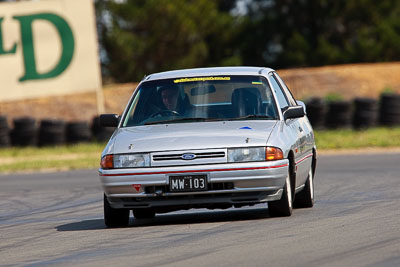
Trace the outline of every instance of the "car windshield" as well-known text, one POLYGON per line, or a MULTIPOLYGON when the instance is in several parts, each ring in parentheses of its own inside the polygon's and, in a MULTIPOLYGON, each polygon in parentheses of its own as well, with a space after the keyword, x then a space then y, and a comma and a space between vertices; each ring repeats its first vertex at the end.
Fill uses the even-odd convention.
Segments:
POLYGON ((136 91, 134 96, 129 105, 128 110, 123 120, 123 127, 165 123, 198 122, 222 120, 276 120, 278 115, 276 105, 266 78, 259 76, 210 76, 206 77, 189 77, 159 80, 143 82, 136 91))

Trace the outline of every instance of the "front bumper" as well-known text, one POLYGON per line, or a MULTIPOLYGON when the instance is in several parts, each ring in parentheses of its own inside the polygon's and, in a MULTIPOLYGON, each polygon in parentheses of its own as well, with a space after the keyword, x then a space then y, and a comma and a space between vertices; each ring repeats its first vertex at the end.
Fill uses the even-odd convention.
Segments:
POLYGON ((263 162, 237 163, 160 167, 125 169, 99 170, 100 179, 104 191, 112 208, 152 208, 174 206, 198 207, 217 205, 238 206, 255 204, 280 199, 288 172, 288 160, 284 159, 279 161, 263 162), (169 192, 169 175, 188 175, 207 175, 209 190, 194 192, 169 192))

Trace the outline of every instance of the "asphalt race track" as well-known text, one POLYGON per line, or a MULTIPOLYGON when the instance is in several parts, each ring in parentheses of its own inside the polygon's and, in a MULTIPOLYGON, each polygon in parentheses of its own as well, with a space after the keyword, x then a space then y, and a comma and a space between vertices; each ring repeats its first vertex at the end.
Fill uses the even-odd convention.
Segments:
POLYGON ((131 217, 130 228, 106 229, 103 224, 102 195, 96 170, 90 170, 40 174, 0 175, 0 266, 72 265, 105 266, 309 266, 400 266, 400 154, 373 154, 369 155, 343 155, 320 156, 315 184, 316 192, 315 208, 295 210, 291 218, 269 218, 267 204, 247 208, 222 210, 193 210, 159 215, 153 220, 138 221, 131 217))

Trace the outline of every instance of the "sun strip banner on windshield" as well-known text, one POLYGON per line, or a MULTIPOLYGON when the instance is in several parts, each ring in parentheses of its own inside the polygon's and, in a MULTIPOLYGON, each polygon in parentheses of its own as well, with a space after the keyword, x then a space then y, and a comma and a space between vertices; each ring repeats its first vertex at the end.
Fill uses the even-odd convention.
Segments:
POLYGON ((174 80, 174 83, 194 82, 203 81, 228 81, 232 78, 230 77, 195 77, 193 78, 183 78, 174 80))

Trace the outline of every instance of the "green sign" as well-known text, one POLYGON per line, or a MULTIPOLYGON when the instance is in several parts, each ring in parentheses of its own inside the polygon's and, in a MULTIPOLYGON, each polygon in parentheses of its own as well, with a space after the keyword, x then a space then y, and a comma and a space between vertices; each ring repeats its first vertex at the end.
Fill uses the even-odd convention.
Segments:
MULTIPOLYGON (((72 61, 75 46, 73 33, 67 22, 61 17, 57 15, 49 13, 42 13, 38 14, 21 16, 15 16, 12 18, 17 19, 20 25, 23 56, 25 72, 23 76, 19 78, 19 81, 35 80, 52 78, 56 77, 65 71, 72 61), (62 53, 55 67, 47 72, 41 73, 37 71, 35 58, 32 27, 32 23, 39 20, 46 21, 54 25, 59 35, 62 46, 62 53)), ((11 49, 7 50, 4 49, 2 36, 2 24, 3 18, 0 18, 0 55, 16 53, 17 44, 14 44, 11 49)))
POLYGON ((14 44, 12 48, 10 50, 6 51, 3 46, 3 39, 2 35, 3 37, 2 30, 2 24, 3 18, 0 18, 0 55, 5 54, 14 54, 16 51, 17 44, 14 44))

